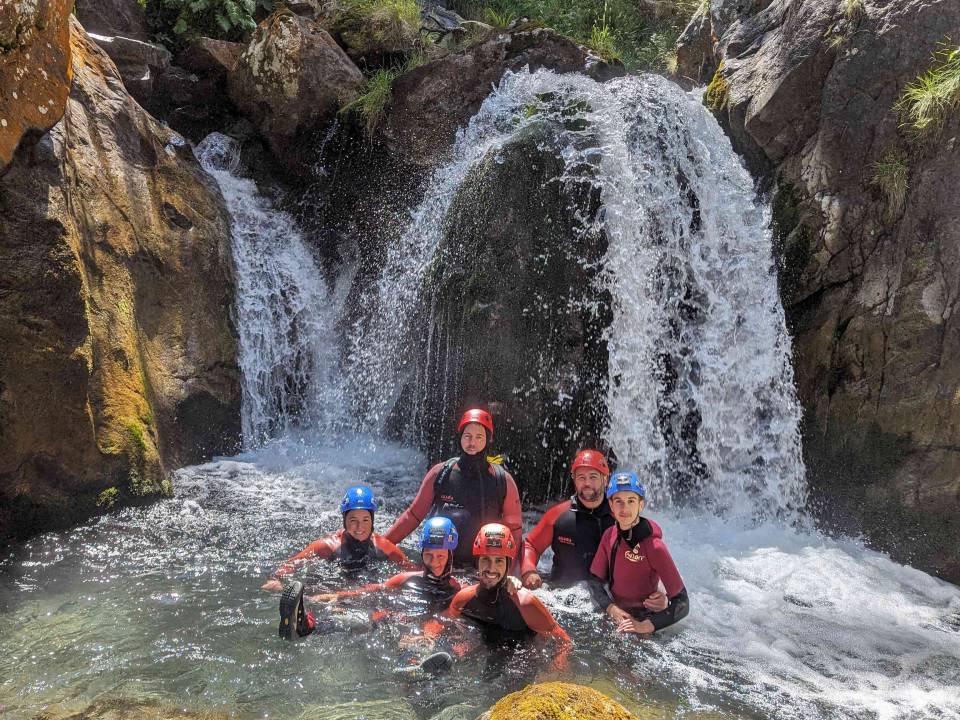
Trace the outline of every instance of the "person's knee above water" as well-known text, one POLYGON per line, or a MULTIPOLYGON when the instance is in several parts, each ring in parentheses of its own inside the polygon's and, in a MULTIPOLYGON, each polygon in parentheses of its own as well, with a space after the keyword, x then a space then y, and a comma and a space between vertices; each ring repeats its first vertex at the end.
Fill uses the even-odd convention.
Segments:
POLYGON ((412 590, 438 605, 437 610, 445 609, 456 592, 461 589, 460 583, 452 576, 452 564, 453 552, 458 545, 458 533, 453 521, 444 517, 435 517, 428 520, 423 527, 419 544, 421 549, 421 570, 404 572, 393 576, 383 583, 368 584, 361 587, 313 596, 309 599, 320 602, 334 602, 340 599, 384 591, 412 590))
MULTIPOLYGON (((487 454, 494 432, 492 417, 486 410, 472 409, 464 413, 457 426, 461 451, 459 456, 433 466, 425 476, 414 500, 395 522, 384 536, 397 545, 414 530, 428 516, 442 516, 451 518, 463 538, 472 538, 484 523, 501 522, 509 528, 517 547, 521 544, 522 518, 519 494, 513 477, 502 466, 488 462, 487 454)), ((462 543, 455 552, 454 560, 458 565, 469 564, 471 560, 469 543, 462 543)))
POLYGON ((526 588, 535 589, 541 586, 542 580, 537 570, 537 561, 549 546, 553 549, 553 565, 549 579, 553 584, 568 585, 591 578, 590 568, 602 536, 607 529, 616 523, 605 496, 610 472, 605 456, 597 450, 585 449, 577 453, 571 467, 575 491, 573 497, 550 508, 524 539, 521 577, 526 588))
POLYGON ((406 558, 403 552, 387 539, 373 532, 374 515, 377 509, 377 502, 369 485, 350 486, 340 504, 344 528, 316 540, 282 564, 261 588, 270 591, 280 591, 283 586, 282 581, 293 573, 297 567, 312 559, 320 559, 332 561, 347 569, 363 568, 370 560, 388 560, 401 565, 406 564, 406 558))
MULTIPOLYGON (((516 555, 518 547, 509 529, 502 524, 492 523, 483 526, 478 532, 472 547, 472 555, 476 558, 479 575, 479 583, 463 589, 455 595, 449 608, 441 615, 446 618, 464 617, 478 624, 488 639, 503 638, 522 639, 538 635, 546 637, 555 643, 555 668, 564 667, 571 645, 569 637, 538 598, 526 589, 520 589, 512 595, 506 588, 510 566, 516 555)), ((442 632, 444 626, 437 621, 432 621, 424 627, 425 635, 435 640, 442 632)))
POLYGON ((662 538, 662 531, 656 523, 641 516, 645 501, 645 489, 634 472, 614 473, 607 491, 607 496, 617 524, 604 533, 591 567, 591 590, 596 603, 617 623, 619 631, 647 634, 671 625, 685 617, 689 611, 689 599, 682 579, 662 538))

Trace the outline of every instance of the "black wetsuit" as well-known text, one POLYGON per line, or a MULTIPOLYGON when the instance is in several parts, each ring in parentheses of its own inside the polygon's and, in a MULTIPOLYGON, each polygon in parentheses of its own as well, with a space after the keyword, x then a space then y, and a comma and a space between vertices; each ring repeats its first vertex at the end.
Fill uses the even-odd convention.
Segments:
POLYGON ((551 581, 559 585, 571 585, 577 582, 591 579, 590 568, 604 531, 616 523, 605 498, 598 507, 592 509, 582 506, 574 495, 571 499, 550 508, 524 540, 524 551, 521 574, 535 571, 540 556, 549 546, 554 550, 553 565, 550 577, 551 581))

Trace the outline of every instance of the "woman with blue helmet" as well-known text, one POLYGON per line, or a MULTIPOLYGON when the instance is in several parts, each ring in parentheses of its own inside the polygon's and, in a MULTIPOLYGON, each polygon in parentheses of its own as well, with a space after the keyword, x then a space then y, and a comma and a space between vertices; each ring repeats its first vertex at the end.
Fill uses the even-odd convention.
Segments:
POLYGON ((366 485, 348 487, 339 507, 343 520, 343 528, 316 540, 282 564, 261 588, 270 591, 282 590, 280 635, 289 638, 295 627, 298 634, 309 634, 313 628, 312 620, 303 610, 302 596, 303 588, 302 583, 296 581, 284 587, 284 579, 289 577, 297 567, 312 559, 321 559, 335 562, 345 569, 358 569, 366 566, 369 561, 386 559, 403 566, 408 562, 403 552, 388 540, 373 532, 373 523, 378 504, 370 487, 366 485))
POLYGON ((617 624, 618 632, 649 634, 681 620, 689 611, 689 599, 682 579, 662 538, 662 530, 655 522, 641 516, 645 503, 645 489, 635 472, 617 472, 611 478, 606 495, 617 524, 605 530, 591 566, 591 587, 596 602, 617 624))

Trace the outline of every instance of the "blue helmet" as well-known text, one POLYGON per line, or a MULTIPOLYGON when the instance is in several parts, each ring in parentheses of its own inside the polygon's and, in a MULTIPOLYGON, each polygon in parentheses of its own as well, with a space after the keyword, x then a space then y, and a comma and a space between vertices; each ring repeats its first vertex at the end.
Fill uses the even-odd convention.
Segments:
POLYGON ((420 543, 421 548, 452 550, 456 549, 458 544, 458 532, 454 524, 449 518, 438 516, 427 520, 422 531, 420 543))
POLYGON ((363 485, 359 485, 348 488, 340 504, 340 512, 344 515, 352 510, 360 509, 369 511, 372 513, 376 511, 378 505, 373 495, 373 491, 369 486, 363 485))
POLYGON ((631 492, 635 493, 641 498, 645 498, 645 489, 635 472, 616 472, 610 479, 609 485, 606 493, 608 499, 618 492, 631 492))

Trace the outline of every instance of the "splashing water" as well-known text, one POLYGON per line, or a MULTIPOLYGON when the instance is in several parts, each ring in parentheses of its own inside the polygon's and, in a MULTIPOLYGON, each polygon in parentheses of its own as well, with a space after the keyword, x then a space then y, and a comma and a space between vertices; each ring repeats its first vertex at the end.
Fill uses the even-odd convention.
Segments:
POLYGON ((298 426, 316 426, 325 420, 324 414, 343 407, 335 395, 338 385, 329 378, 336 356, 332 325, 337 310, 316 262, 290 216, 273 208, 259 193, 253 181, 235 176, 240 150, 238 141, 214 132, 197 145, 195 155, 219 185, 231 217, 231 246, 237 287, 235 317, 238 334, 238 353, 242 376, 242 429, 245 448, 255 447, 298 426))

